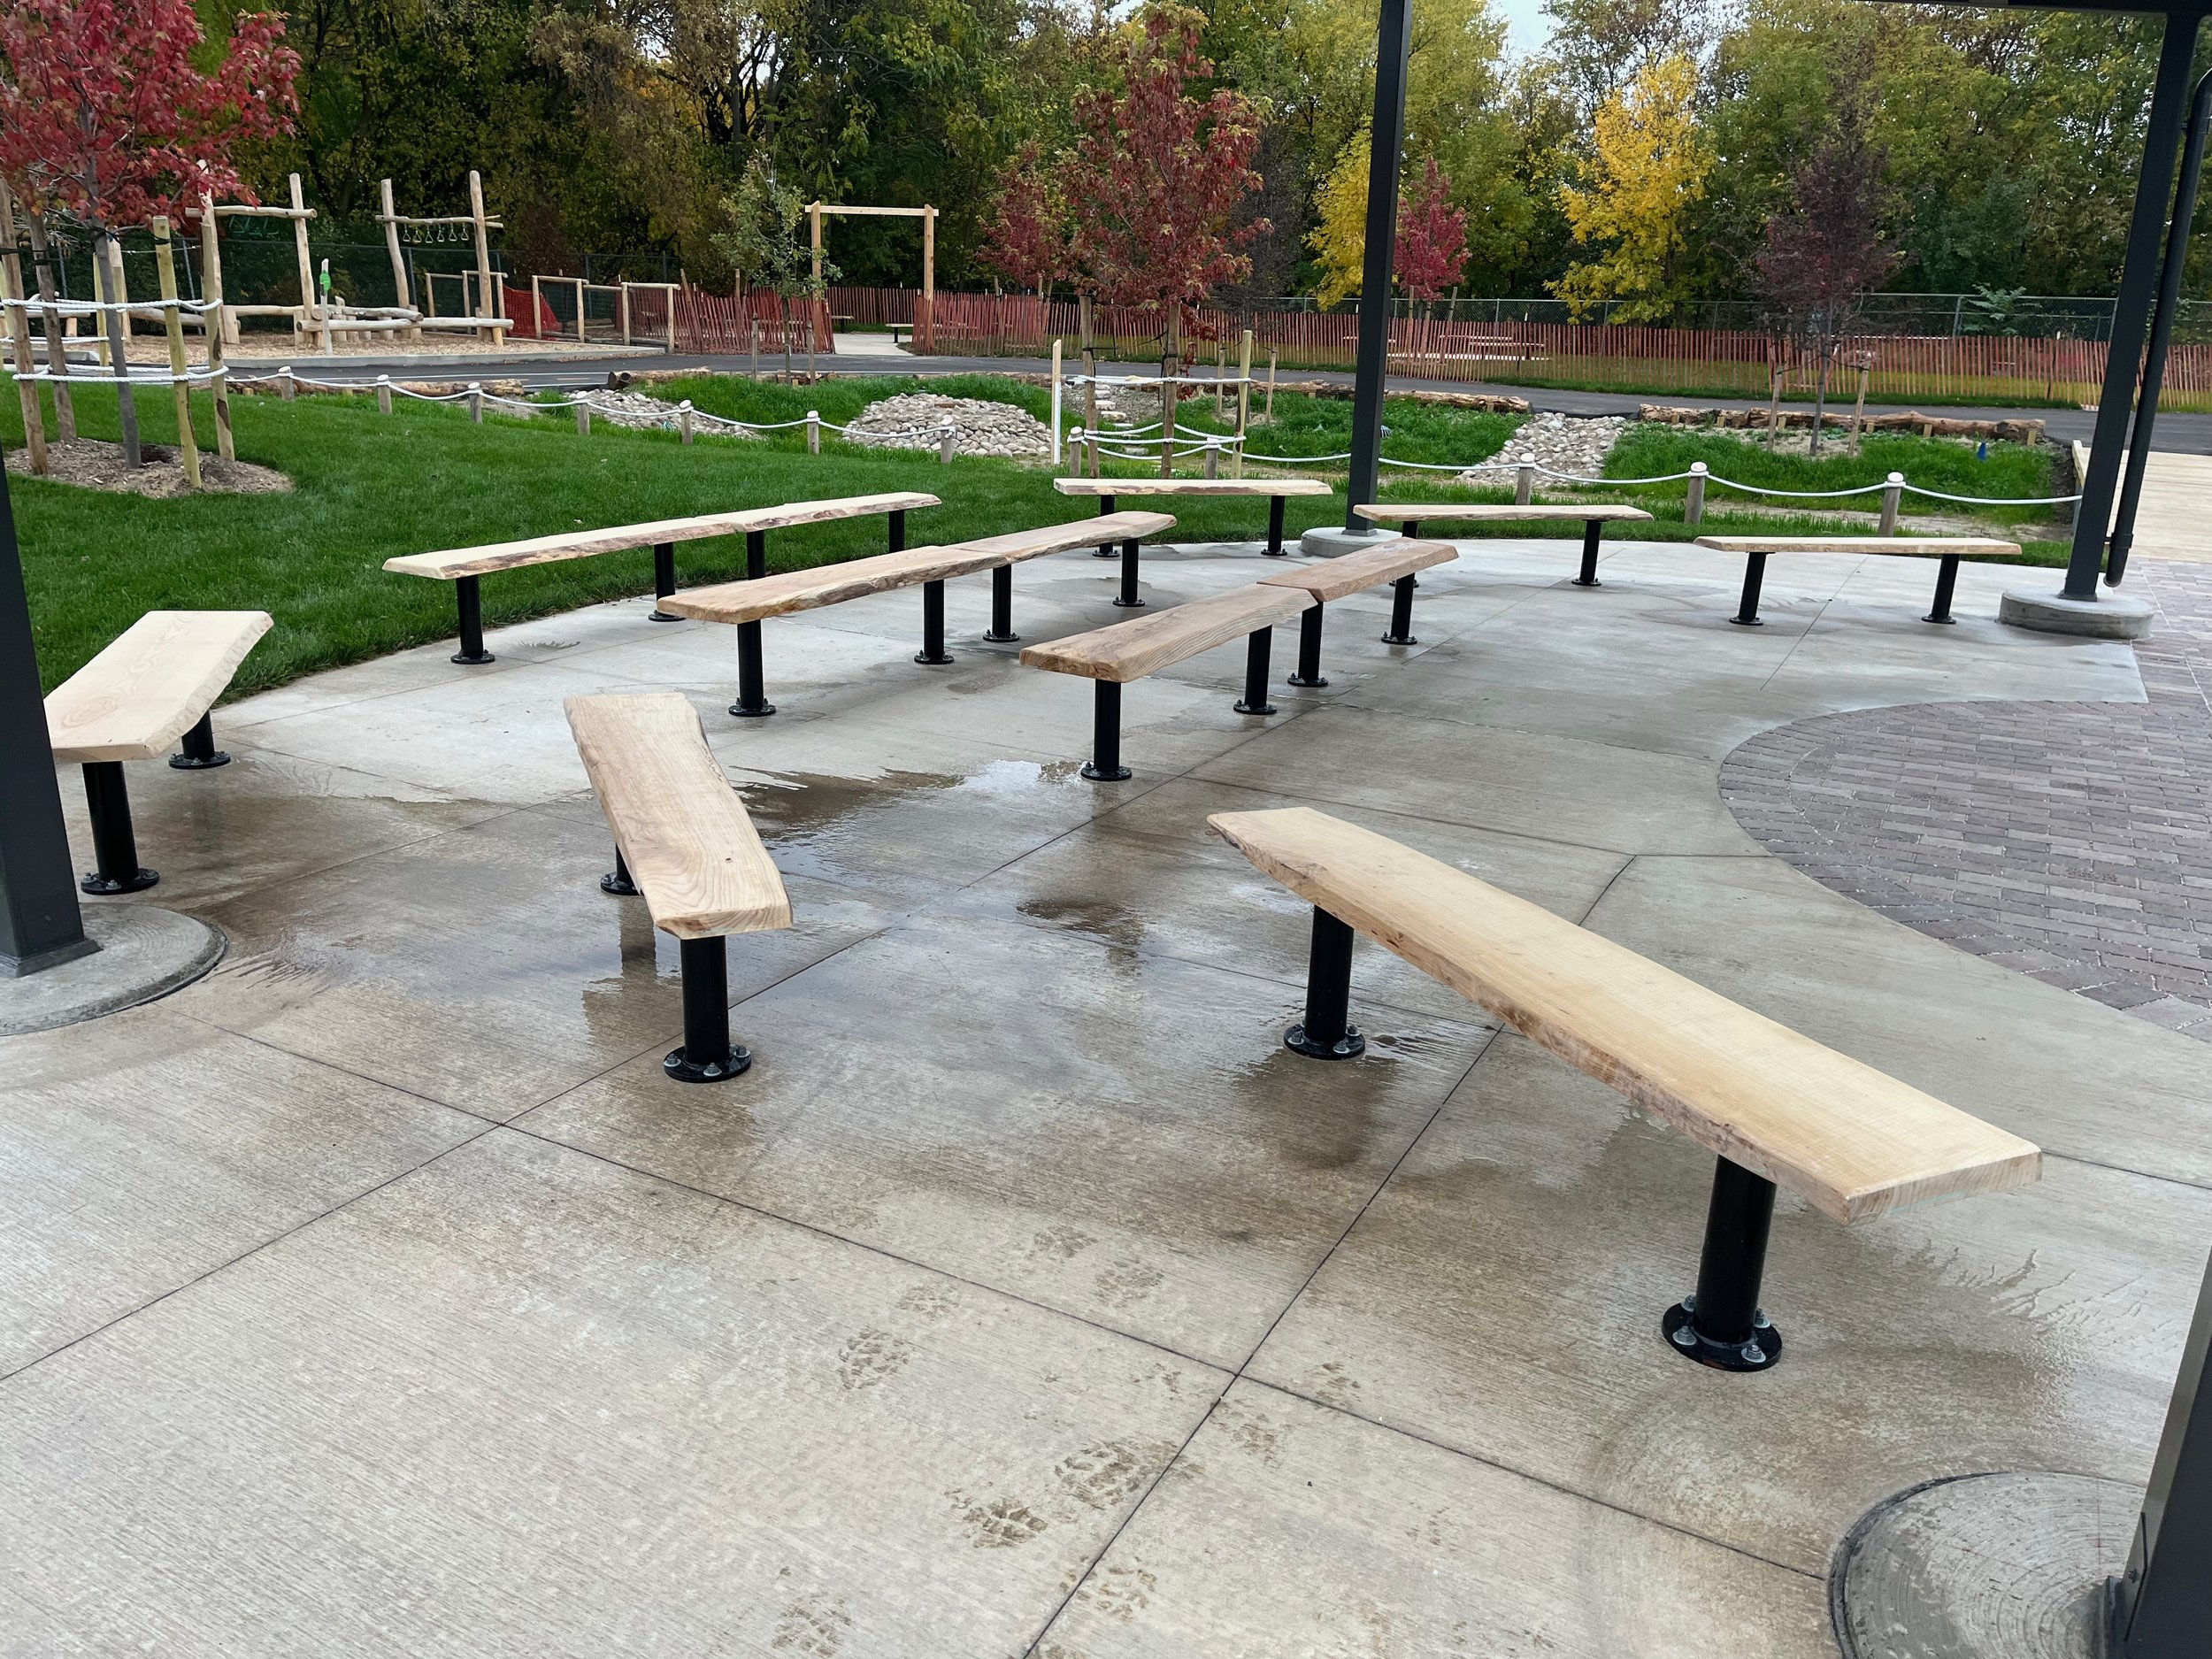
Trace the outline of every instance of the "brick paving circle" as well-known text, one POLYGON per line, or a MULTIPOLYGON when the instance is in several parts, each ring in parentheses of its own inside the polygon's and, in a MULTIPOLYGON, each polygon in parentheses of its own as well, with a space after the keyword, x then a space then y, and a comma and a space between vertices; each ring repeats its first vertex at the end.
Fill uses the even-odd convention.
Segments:
POLYGON ((2212 566, 2139 559, 2128 584, 2158 608, 2153 635, 2135 647, 2148 703, 1995 702, 1917 705, 1820 716, 1760 735, 1733 751, 1721 769, 1721 794, 1744 828, 1786 861, 1829 887, 1923 933, 2138 1017, 2212 1042, 2212 566))

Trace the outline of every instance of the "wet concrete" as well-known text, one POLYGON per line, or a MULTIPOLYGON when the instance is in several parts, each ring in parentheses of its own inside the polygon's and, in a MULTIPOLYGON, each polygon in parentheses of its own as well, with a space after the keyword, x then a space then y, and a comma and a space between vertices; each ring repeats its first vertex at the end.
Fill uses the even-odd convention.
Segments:
MULTIPOLYGON (((1759 730, 1836 710, 1971 698, 2141 699, 2127 648, 1999 627, 2000 569, 1962 571, 1955 629, 1921 625, 1931 568, 1885 559, 1777 559, 1763 630, 1730 628, 1740 562, 1684 547, 1609 541, 1598 590, 1574 589, 1562 543, 1482 541, 1422 581, 1413 649, 1382 646, 1380 596, 1331 608, 1323 690, 1285 687, 1294 641, 1278 637, 1273 717, 1235 716, 1243 653, 1228 646, 1128 689, 1123 784, 1084 783, 1091 688, 983 641, 987 582, 949 589, 949 668, 917 667, 918 596, 895 593, 764 625, 772 720, 735 720, 730 631, 647 623, 634 600, 493 633, 494 666, 457 669, 442 645, 326 675, 218 711, 231 769, 130 768, 157 901, 219 924, 233 945, 215 973, 153 1005, 0 1048, 0 1654, 783 1655, 1833 1655, 1821 1576, 1852 1520, 1892 1491, 1984 1468, 2142 1481, 2212 1225, 2212 1122, 2204 1048, 1895 926, 1778 864, 1719 802, 1721 757, 1759 730), (1770 1376, 1704 1373, 1661 1344, 1657 1317, 1693 1277, 1710 1157, 1375 948, 1355 958, 1363 1060, 1323 1065, 1280 1047, 1300 1008, 1310 914, 1203 831, 1209 811, 1304 803, 1373 826, 1592 927, 2047 1148, 2043 1184, 1846 1230, 1786 1199, 1765 1294, 1788 1347, 1770 1376), (681 1025, 672 944, 596 884, 611 855, 558 706, 577 690, 684 690, 787 876, 798 925, 730 943, 732 1020, 757 1064, 730 1085, 686 1089, 660 1073, 681 1025)), ((1076 552, 1020 568, 1015 624, 1030 641, 1110 622, 1114 567, 1076 552)), ((1167 605, 1253 580, 1249 548, 1148 554, 1144 593, 1167 605)))

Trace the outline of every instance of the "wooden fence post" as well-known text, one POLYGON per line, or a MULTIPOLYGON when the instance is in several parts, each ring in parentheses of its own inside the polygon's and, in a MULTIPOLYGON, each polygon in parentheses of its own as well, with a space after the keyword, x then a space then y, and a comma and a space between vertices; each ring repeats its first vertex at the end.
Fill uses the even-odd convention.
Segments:
POLYGON ((680 403, 678 412, 678 420, 681 445, 689 446, 694 442, 694 404, 687 398, 680 403))
POLYGON ((1233 476, 1241 479, 1243 472, 1245 443, 1248 431, 1251 376, 1251 361, 1255 332, 1248 326, 1242 331, 1241 339, 1236 432, 1239 443, 1233 457, 1233 476))
POLYGON ((393 411, 393 395, 388 374, 379 374, 377 384, 377 399, 380 414, 389 416, 393 411))
POLYGON ((1536 466, 1531 463, 1521 463, 1517 470, 1515 505, 1529 505, 1532 502, 1535 479, 1536 466))
POLYGON ((472 423, 480 425, 484 422, 484 403, 481 382, 470 382, 467 388, 467 394, 472 423))
POLYGON ((1052 342, 1050 388, 1050 463, 1056 469, 1062 463, 1063 341, 1056 335, 1052 342))
POLYGON ((150 220, 156 248, 157 277, 173 380, 180 453, 188 483, 195 491, 204 488, 199 453, 192 424, 188 375, 169 218, 157 215, 150 220))
POLYGON ((1704 511, 1706 490, 1709 480, 1709 468, 1704 462, 1694 462, 1690 469, 1691 476, 1687 481, 1685 507, 1685 523, 1690 525, 1701 524, 1704 511))
POLYGON ((1892 472, 1888 476, 1882 492, 1882 501, 1878 534, 1886 536, 1896 533, 1901 503, 1902 488, 1905 480, 1901 472, 1892 472))
POLYGON ((280 401, 290 403, 296 399, 296 387, 293 369, 289 365, 280 367, 278 373, 279 392, 280 401))
POLYGON ((940 429, 939 457, 941 465, 950 465, 955 457, 956 436, 956 428, 950 421, 947 421, 940 429))
POLYGON ((576 426, 579 435, 588 437, 591 432, 591 411, 588 403, 580 399, 575 405, 575 415, 576 426))
MULTIPOLYGON (((534 273, 531 279, 531 314, 529 319, 529 335, 541 339, 544 338, 543 319, 545 310, 542 298, 542 278, 534 273)), ((524 332, 518 327, 518 336, 524 332)))
POLYGON ((810 409, 806 413, 806 441, 808 452, 812 455, 819 455, 821 428, 818 411, 810 409))
MULTIPOLYGON (((504 316, 503 293, 495 296, 494 274, 488 255, 488 229, 480 172, 472 168, 468 176, 472 220, 479 276, 479 316, 488 319, 504 316)), ((504 345, 504 328, 494 326, 489 331, 494 346, 504 345)))
POLYGON ((202 195, 203 297, 213 309, 204 314, 203 322, 219 459, 230 462, 235 457, 225 353, 235 326, 224 298, 219 248, 218 222, 211 195, 202 195))
MULTIPOLYGON (((42 410, 36 382, 27 378, 37 372, 30 338, 30 317, 27 304, 8 306, 8 326, 19 375, 17 381, 32 472, 42 476, 50 471, 42 410)), ((4 188, 0 186, 0 297, 27 302, 12 204, 4 188)), ((57 342, 48 341, 49 367, 60 366, 63 358, 57 342)))

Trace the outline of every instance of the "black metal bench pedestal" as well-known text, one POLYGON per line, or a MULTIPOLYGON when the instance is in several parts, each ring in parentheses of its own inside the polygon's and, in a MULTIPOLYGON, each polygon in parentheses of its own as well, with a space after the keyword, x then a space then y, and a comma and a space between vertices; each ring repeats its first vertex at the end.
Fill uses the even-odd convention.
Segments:
POLYGON ((1286 557, 1284 543, 1285 527, 1286 497, 1279 495, 1270 497, 1269 526, 1264 557, 1286 557))
POLYGON ((157 872, 140 867, 130 808, 121 761, 84 762, 82 768, 97 868, 80 879, 81 891, 93 895, 112 895, 143 890, 159 881, 157 872))
MULTIPOLYGON (((740 718, 761 718, 774 714, 775 709, 764 696, 764 672, 761 623, 755 620, 736 625, 740 690, 738 699, 727 711, 740 718)), ((765 532, 747 532, 747 580, 763 580, 766 574, 765 532)))
POLYGON ((232 757, 228 754, 215 748, 212 731, 211 714, 204 714, 198 722, 185 733, 180 741, 180 752, 169 757, 168 763, 172 768, 180 770, 197 770, 211 769, 229 764, 232 757))
POLYGON ((1277 712, 1275 707, 1267 699, 1272 628, 1256 629, 1248 635, 1248 653, 1244 695, 1232 706, 1240 714, 1263 716, 1277 712))
POLYGON ((673 595, 677 588, 674 542, 656 543, 654 549, 656 608, 648 614, 647 619, 655 622, 676 622, 683 618, 659 609, 659 603, 673 595))
POLYGON ((923 584, 923 641, 921 649, 912 660, 922 665, 948 665, 956 660, 944 649, 945 605, 945 590, 942 580, 923 584))
POLYGON ((1321 653, 1325 606, 1316 603, 1301 615, 1297 664, 1294 672, 1287 677, 1287 683, 1294 687, 1308 688, 1325 687, 1330 682, 1320 672, 1321 653))
POLYGON ((1959 562, 1959 556, 1950 555, 1941 557, 1931 612, 1923 619, 1928 623, 1950 625, 1956 623, 1951 611, 1959 562))
POLYGON ((1717 1160, 1695 1293, 1667 1310, 1661 1325, 1669 1345, 1702 1365, 1724 1371, 1752 1371, 1771 1369, 1782 1351, 1782 1338, 1757 1305, 1776 1192, 1774 1184, 1723 1156, 1717 1160))
MULTIPOLYGON (((1099 496, 1098 516, 1102 517, 1111 514, 1118 511, 1116 495, 1109 494, 1099 496)), ((1098 545, 1094 557, 1101 558, 1110 558, 1115 557, 1116 548, 1112 541, 1105 541, 1098 545)))
POLYGON ((1080 776, 1094 781, 1125 780, 1133 774, 1120 761, 1120 718, 1123 686, 1118 682, 1102 679, 1094 680, 1094 704, 1093 757, 1080 769, 1080 776))
POLYGON ((1738 626, 1763 626, 1757 613, 1767 554, 1761 551, 1747 554, 1747 563, 1739 612, 1729 620, 1738 626))
POLYGON ((992 572, 991 623, 983 638, 988 642, 1018 642, 1020 636, 1012 630, 1013 569, 1010 564, 999 565, 992 572))
POLYGON ((1593 519, 1586 522, 1579 572, 1574 581, 1575 585, 1594 588, 1601 585, 1596 574, 1602 521, 1593 519))
POLYGON ((483 647, 480 580, 474 576, 463 576, 456 580, 455 586, 458 618, 459 650, 450 660, 459 665, 481 665, 496 660, 483 647))
POLYGON ((717 936, 679 940, 684 1012, 684 1044, 664 1057, 665 1074, 677 1080, 697 1083, 720 1082, 739 1076, 749 1068, 752 1057, 747 1048, 732 1043, 729 1032, 726 939, 717 936))
POLYGON ((1318 1059, 1348 1059, 1364 1053, 1364 1036, 1348 1022, 1349 980, 1355 933, 1351 926, 1317 905, 1314 908, 1305 1018, 1285 1031, 1285 1045, 1297 1053, 1318 1059))
POLYGON ((1141 570, 1141 544, 1137 539, 1130 538, 1121 543, 1120 591, 1113 602, 1118 608, 1143 608, 1147 603, 1139 595, 1141 570))

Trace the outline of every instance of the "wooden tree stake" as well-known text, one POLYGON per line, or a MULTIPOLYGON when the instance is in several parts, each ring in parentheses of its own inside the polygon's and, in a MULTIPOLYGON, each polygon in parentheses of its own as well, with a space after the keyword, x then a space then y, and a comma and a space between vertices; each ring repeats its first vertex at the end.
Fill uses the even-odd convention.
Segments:
POLYGON ((214 375, 211 382, 219 457, 227 462, 236 458, 224 351, 235 329, 228 306, 223 303, 222 274, 218 243, 218 221, 211 196, 203 195, 203 289, 205 299, 215 306, 204 319, 208 366, 214 375))
MULTIPOLYGON (((54 285, 42 213, 27 208, 27 215, 41 298, 44 303, 43 327, 49 368, 61 373, 65 372, 65 326, 54 304, 54 285)), ((77 435, 72 392, 65 380, 56 380, 52 388, 58 437, 62 442, 73 441, 77 435)))
POLYGON ((157 215, 150 222, 156 247, 157 269, 174 396, 180 453, 188 482, 195 491, 204 488, 199 453, 192 425, 187 360, 169 219, 157 215))
MULTIPOLYGON (((25 306, 8 306, 8 326, 19 375, 17 381, 28 452, 34 474, 43 475, 50 471, 43 416, 36 382, 27 378, 37 372, 31 342, 29 312, 25 306)), ((4 188, 0 188, 0 296, 11 300, 27 300, 18 245, 12 201, 4 188)), ((49 342, 50 362, 58 362, 60 354, 49 342)))

